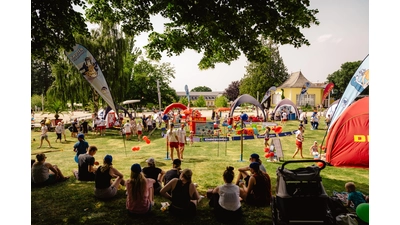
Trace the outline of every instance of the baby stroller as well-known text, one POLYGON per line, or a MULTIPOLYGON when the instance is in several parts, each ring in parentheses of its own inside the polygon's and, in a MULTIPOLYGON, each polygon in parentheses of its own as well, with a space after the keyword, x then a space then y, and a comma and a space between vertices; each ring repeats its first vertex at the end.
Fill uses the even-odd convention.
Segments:
POLYGON ((320 176, 320 171, 325 168, 326 164, 325 161, 319 160, 299 160, 295 161, 287 161, 281 165, 277 170, 277 176, 276 197, 272 196, 271 205, 273 224, 327 224, 335 224, 330 212, 328 205, 329 198, 322 184, 322 180, 320 176), (302 168, 291 170, 285 168, 288 164, 292 164, 294 163, 313 163, 313 165, 302 168), (324 164, 320 169, 316 164, 320 162, 324 164))

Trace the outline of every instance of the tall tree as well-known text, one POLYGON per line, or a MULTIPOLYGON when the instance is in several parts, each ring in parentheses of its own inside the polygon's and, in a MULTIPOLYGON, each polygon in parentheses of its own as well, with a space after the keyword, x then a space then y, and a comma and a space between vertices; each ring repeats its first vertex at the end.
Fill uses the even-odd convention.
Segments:
POLYGON ((204 96, 200 95, 197 99, 195 103, 196 107, 206 107, 206 102, 204 96))
POLYGON ((241 81, 240 90, 240 94, 247 94, 251 95, 256 98, 258 91, 259 96, 263 96, 268 89, 272 86, 278 86, 286 80, 289 76, 286 66, 285 66, 282 58, 279 53, 279 47, 270 40, 263 40, 263 44, 264 46, 262 50, 267 57, 266 57, 264 62, 256 63, 250 62, 246 68, 246 73, 241 81))
POLYGON ((45 61, 31 57, 31 95, 37 94, 38 95, 45 94, 51 85, 54 80, 52 76, 51 64, 45 61))
MULTIPOLYGON (((134 43, 131 37, 125 38, 122 33, 118 30, 116 26, 106 23, 102 23, 99 28, 92 30, 93 35, 90 39, 86 36, 77 35, 76 40, 88 49, 97 61, 100 67, 111 92, 114 102, 118 103, 126 100, 126 96, 129 91, 129 81, 131 77, 132 66, 139 53, 131 53, 134 43)), ((63 53, 60 53, 58 62, 53 65, 53 74, 55 81, 50 89, 48 94, 57 98, 65 102, 79 102, 84 105, 93 104, 93 109, 96 113, 100 107, 107 106, 95 89, 89 84, 66 57, 63 53)))
POLYGON ((204 55, 198 64, 200 69, 214 68, 216 63, 229 63, 239 58, 241 52, 252 62, 263 62, 265 57, 261 50, 263 45, 259 37, 270 38, 277 43, 294 45, 296 48, 310 44, 300 30, 309 27, 313 24, 320 24, 315 16, 319 10, 309 8, 310 0, 294 1, 285 0, 275 1, 224 1, 218 0, 196 1, 161 0, 122 1, 118 0, 88 0, 91 7, 86 10, 86 17, 92 22, 109 21, 115 23, 120 23, 124 32, 129 35, 135 36, 143 32, 149 32, 149 43, 146 47, 148 56, 153 59, 160 59, 162 52, 166 51, 168 56, 181 54, 186 49, 192 49, 204 55), (159 14, 167 19, 163 33, 153 32, 153 25, 150 20, 150 16, 159 14))
POLYGON ((223 94, 225 96, 226 96, 229 101, 234 101, 238 96, 239 98, 240 91, 239 89, 240 85, 240 81, 232 81, 231 84, 229 84, 228 88, 226 88, 223 94))
POLYGON ((141 101, 137 106, 145 106, 150 103, 158 105, 157 80, 159 81, 161 95, 161 103, 162 107, 169 105, 172 102, 178 101, 178 97, 175 90, 170 87, 170 79, 174 78, 174 70, 169 63, 156 64, 142 58, 134 65, 132 77, 129 83, 130 87, 129 90, 129 99, 140 99, 141 101))
POLYGON ((85 8, 84 1, 80 0, 31 0, 31 53, 33 58, 41 60, 45 62, 53 62, 57 61, 60 48, 73 50, 72 49, 76 42, 74 35, 76 34, 89 35, 86 23, 82 13, 78 12, 73 9, 74 4, 85 8))
POLYGON ((212 92, 212 89, 208 87, 204 86, 200 86, 196 87, 190 90, 192 92, 212 92))
MULTIPOLYGON (((343 63, 340 68, 340 69, 327 76, 327 80, 334 83, 333 94, 330 96, 336 99, 337 99, 341 98, 351 79, 358 68, 361 64, 363 60, 358 60, 360 61, 349 62, 343 63)), ((364 91, 359 94, 361 95, 369 95, 369 85, 364 91)))
POLYGON ((217 97, 215 101, 215 106, 218 107, 227 107, 228 105, 228 99, 224 96, 223 95, 218 97, 217 97))

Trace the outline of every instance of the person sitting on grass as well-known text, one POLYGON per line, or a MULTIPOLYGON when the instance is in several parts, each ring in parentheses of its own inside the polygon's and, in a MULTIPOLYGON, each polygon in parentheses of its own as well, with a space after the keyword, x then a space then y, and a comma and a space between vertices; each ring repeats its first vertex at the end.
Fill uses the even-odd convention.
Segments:
POLYGON ((123 178, 123 174, 120 173, 117 169, 112 166, 112 161, 113 159, 111 155, 106 155, 103 162, 103 165, 98 167, 95 174, 95 195, 97 198, 104 199, 108 199, 114 197, 117 193, 120 184, 125 186, 125 181, 123 178), (112 178, 117 178, 113 181, 112 182, 112 178))
POLYGON ((269 206, 270 204, 272 195, 271 190, 271 181, 269 176, 267 173, 263 173, 260 169, 259 163, 255 162, 252 162, 249 167, 252 174, 249 180, 248 185, 245 185, 243 181, 239 183, 240 189, 240 196, 247 204, 260 207, 265 206, 269 206))
POLYGON ((36 155, 36 157, 37 161, 32 164, 31 171, 31 175, 33 183, 37 185, 45 185, 54 184, 54 183, 66 180, 70 178, 68 176, 64 176, 61 171, 57 166, 58 165, 53 165, 47 162, 46 161, 47 158, 44 153, 41 153, 36 155))
POLYGON ((162 181, 165 174, 165 171, 157 167, 156 167, 154 158, 150 158, 146 160, 148 166, 143 168, 143 174, 144 174, 146 178, 150 178, 155 180, 155 182, 153 186, 154 188, 154 194, 158 195, 162 187, 162 181))
POLYGON ((351 207, 354 209, 356 209, 359 204, 368 202, 368 196, 359 191, 356 191, 356 187, 354 183, 352 182, 348 182, 345 184, 345 188, 348 193, 347 199, 347 203, 344 205, 347 207, 351 207))
POLYGON ((167 171, 164 176, 163 179, 164 186, 171 180, 174 178, 178 178, 180 177, 181 169, 181 160, 179 159, 174 159, 173 162, 173 168, 167 171))
POLYGON ((98 168, 94 165, 99 165, 99 163, 95 160, 94 156, 97 152, 97 150, 98 150, 96 146, 90 146, 88 152, 85 154, 80 154, 78 158, 78 170, 74 169, 73 172, 76 178, 77 179, 81 181, 94 181, 95 179, 95 173, 97 169, 98 168))
POLYGON ((145 178, 140 165, 136 163, 131 166, 131 171, 130 178, 126 182, 126 195, 127 193, 126 202, 126 208, 130 215, 141 214, 145 214, 151 212, 152 206, 154 206, 154 192, 153 185, 155 182, 154 180, 149 178, 145 178))
POLYGON ((229 222, 236 221, 241 218, 242 214, 240 199, 240 190, 238 186, 232 183, 234 176, 234 167, 228 166, 223 174, 223 179, 225 184, 219 186, 213 189, 211 198, 209 204, 209 206, 213 207, 215 215, 218 221, 225 222, 229 222))
POLYGON ((201 198, 195 186, 192 182, 192 171, 189 169, 184 169, 181 174, 179 179, 177 178, 172 179, 168 184, 161 189, 160 194, 165 198, 171 201, 169 208, 169 214, 180 217, 193 218, 197 215, 197 207, 198 203, 201 198))
MULTIPOLYGON (((236 185, 239 185, 240 181, 243 180, 245 181, 245 185, 248 186, 248 183, 251 175, 249 166, 247 166, 238 169, 239 173, 238 180, 237 178, 236 185)), ((250 163, 254 162, 258 162, 259 163, 260 171, 266 173, 266 170, 264 166, 263 166, 258 154, 254 153, 250 155, 250 163)))

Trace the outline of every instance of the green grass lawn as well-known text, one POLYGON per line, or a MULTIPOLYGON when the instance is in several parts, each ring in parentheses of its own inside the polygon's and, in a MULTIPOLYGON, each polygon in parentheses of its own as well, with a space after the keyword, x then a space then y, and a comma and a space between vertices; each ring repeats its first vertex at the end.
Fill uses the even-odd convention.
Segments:
MULTIPOLYGON (((197 217, 193 220, 183 220, 170 217, 167 212, 162 212, 160 203, 168 201, 159 196, 155 197, 155 203, 151 217, 132 218, 127 215, 125 206, 126 198, 124 190, 119 190, 118 194, 114 199, 107 201, 98 200, 94 196, 94 182, 80 182, 73 177, 72 170, 77 168, 77 164, 74 160, 73 144, 78 140, 71 137, 67 129, 67 143, 55 143, 56 135, 53 131, 48 135, 53 148, 48 149, 45 141, 41 149, 37 149, 40 143, 40 132, 31 131, 31 158, 34 159, 37 153, 45 152, 49 163, 58 165, 65 175, 71 177, 68 181, 43 188, 31 187, 31 224, 162 224, 219 224, 214 218, 208 205, 208 199, 203 199, 199 204, 197 217)), ((268 162, 264 155, 263 139, 243 140, 243 154, 241 154, 241 141, 215 142, 195 142, 193 146, 186 146, 182 168, 190 168, 193 172, 193 182, 197 183, 199 193, 205 196, 207 189, 223 184, 222 174, 227 166, 233 166, 237 177, 237 168, 247 166, 250 154, 255 153, 259 154, 271 178, 273 195, 275 195, 276 181, 276 170, 284 162, 268 162)), ((150 157, 155 157, 156 165, 166 171, 172 168, 172 161, 165 159, 167 154, 165 139, 161 135, 161 130, 157 130, 148 138, 152 141, 149 145, 143 141, 139 142, 136 140, 126 141, 126 150, 122 139, 117 130, 107 130, 105 137, 95 136, 90 132, 85 138, 90 144, 97 146, 99 150, 95 156, 96 160, 101 162, 106 154, 111 154, 113 158, 113 165, 123 174, 125 179, 129 178, 131 165, 138 162, 142 167, 148 164, 144 161, 150 157), (132 146, 140 146, 140 151, 131 151, 132 146)), ((369 169, 351 168, 340 168, 328 166, 321 172, 323 184, 328 194, 332 195, 332 191, 344 191, 344 184, 349 181, 353 181, 359 191, 369 195, 369 169)), ((255 208, 242 203, 245 218, 237 224, 272 224, 271 207, 255 208)), ((313 159, 308 150, 315 140, 320 144, 325 134, 325 124, 321 123, 320 130, 310 130, 310 124, 306 126, 303 156, 307 159, 313 159)), ((284 155, 283 161, 291 160, 295 149, 295 137, 291 135, 280 138, 284 155)), ((283 128, 283 132, 296 130, 299 121, 289 121, 283 128)), ((291 164, 290 170, 312 164, 291 164)), ((300 160, 300 156, 296 155, 296 160, 300 160)))

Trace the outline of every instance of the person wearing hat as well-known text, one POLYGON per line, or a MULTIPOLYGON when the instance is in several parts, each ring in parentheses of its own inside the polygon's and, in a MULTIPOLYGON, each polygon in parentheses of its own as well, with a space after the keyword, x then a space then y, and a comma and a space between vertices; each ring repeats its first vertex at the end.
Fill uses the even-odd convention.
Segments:
POLYGON ((41 148, 43 143, 43 140, 46 140, 47 144, 48 142, 49 148, 53 148, 52 147, 48 139, 48 133, 47 135, 48 130, 47 125, 46 127, 45 122, 41 122, 41 133, 40 140, 41 138, 40 146, 37 148, 41 148))
MULTIPOLYGON (((238 180, 237 178, 236 185, 239 185, 240 181, 243 180, 245 181, 245 185, 247 186, 251 174, 250 171, 250 167, 248 166, 237 169, 239 172, 238 180)), ((262 164, 262 162, 260 159, 259 155, 255 153, 252 153, 250 157, 250 163, 255 162, 259 163, 260 171, 266 173, 266 169, 265 168, 262 164)))
POLYGON ((164 186, 171 180, 174 178, 179 178, 181 171, 181 160, 179 159, 174 159, 173 162, 173 168, 167 171, 164 176, 163 180, 164 186))
POLYGON ((61 122, 58 122, 55 128, 55 130, 57 137, 55 142, 57 143, 57 140, 60 140, 60 144, 62 140, 62 127, 61 122))
POLYGON ((149 213, 154 205, 154 192, 153 185, 156 181, 154 179, 146 178, 142 172, 141 166, 136 163, 131 166, 130 180, 129 178, 126 182, 126 195, 127 193, 126 202, 126 208, 129 214, 144 214, 149 213))
POLYGON ((32 164, 31 169, 31 174, 32 180, 35 184, 40 185, 47 185, 55 183, 59 181, 64 181, 68 179, 69 179, 69 177, 65 177, 57 166, 58 165, 53 165, 47 162, 46 163, 47 156, 43 153, 41 153, 36 155, 36 157, 37 161, 32 164))
POLYGON ((73 151, 77 153, 77 154, 78 159, 80 154, 85 154, 87 151, 89 147, 89 143, 84 140, 84 134, 81 133, 77 135, 78 141, 74 144, 73 149, 74 147, 73 151))
POLYGON ((240 196, 247 204, 257 206, 269 206, 270 204, 272 195, 271 190, 271 181, 269 176, 267 173, 263 173, 260 169, 259 162, 253 162, 249 165, 252 176, 251 174, 248 184, 249 185, 245 185, 244 182, 240 182, 239 187, 240 185, 240 196))
POLYGON ((158 195, 162 187, 162 181, 165 174, 165 171, 160 168, 156 167, 154 158, 150 157, 152 158, 147 159, 146 161, 148 165, 147 167, 144 167, 142 172, 143 172, 146 178, 150 178, 155 180, 155 182, 153 186, 154 188, 154 194, 158 195))
POLYGON ((115 168, 114 168, 112 163, 113 157, 110 155, 106 155, 103 161, 103 165, 98 167, 95 174, 95 195, 97 198, 104 199, 108 199, 114 197, 117 193, 118 189, 120 185, 125 185, 125 180, 123 179, 123 175, 115 168), (115 178, 114 182, 112 179, 115 178))
POLYGON ((196 215, 198 202, 202 199, 198 192, 195 185, 192 181, 192 171, 189 169, 184 169, 181 173, 180 177, 172 179, 168 184, 163 187, 160 192, 160 195, 167 199, 171 201, 171 203, 169 207, 169 211, 172 215, 181 217, 194 218, 196 215))

